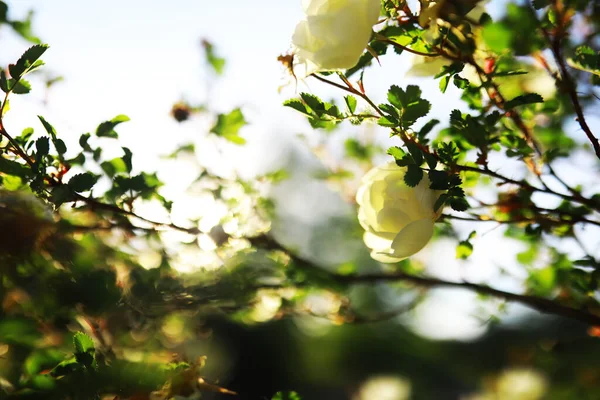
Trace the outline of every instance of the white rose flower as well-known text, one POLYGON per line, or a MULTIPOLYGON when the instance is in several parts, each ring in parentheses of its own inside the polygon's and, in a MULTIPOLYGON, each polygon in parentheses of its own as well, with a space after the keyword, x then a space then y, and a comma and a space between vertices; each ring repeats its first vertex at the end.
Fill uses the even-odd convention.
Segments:
POLYGON ((433 190, 429 188, 430 182, 426 174, 415 188, 411 188, 405 184, 404 179, 406 168, 397 166, 393 161, 382 166, 374 168, 363 177, 356 198, 359 205, 358 214, 359 222, 365 230, 364 239, 365 243, 371 250, 371 255, 375 260, 386 263, 398 262, 420 251, 429 241, 433 234, 434 221, 441 215, 441 208, 434 213, 434 205, 442 191, 433 190))
POLYGON ((381 5, 380 0, 303 0, 303 8, 307 18, 298 24, 292 39, 293 51, 295 56, 294 69, 295 75, 301 78, 318 71, 345 69, 353 67, 358 61, 368 43, 373 27, 377 22, 381 5))

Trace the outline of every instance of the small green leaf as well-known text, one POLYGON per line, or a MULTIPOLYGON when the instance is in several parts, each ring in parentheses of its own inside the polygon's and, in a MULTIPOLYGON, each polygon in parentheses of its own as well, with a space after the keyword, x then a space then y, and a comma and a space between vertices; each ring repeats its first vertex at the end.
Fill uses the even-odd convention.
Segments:
POLYGON ((428 121, 420 130, 418 133, 418 137, 422 140, 424 139, 427 134, 431 132, 431 131, 436 125, 440 123, 440 121, 436 119, 431 119, 433 120, 428 121))
POLYGON ((387 154, 388 154, 394 157, 395 160, 401 159, 406 155, 405 151, 401 148, 397 146, 393 146, 388 149, 387 154))
POLYGON ((344 143, 345 151, 346 149, 346 154, 350 157, 355 159, 361 161, 369 160, 373 154, 373 147, 368 145, 364 145, 357 140, 352 138, 348 138, 344 143))
POLYGON ((109 161, 105 161, 100 164, 102 169, 108 176, 112 178, 118 173, 123 173, 127 172, 127 166, 125 162, 122 158, 117 157, 109 161))
POLYGON ((82 332, 77 332, 73 337, 73 342, 75 353, 86 353, 95 351, 95 346, 93 340, 89 336, 82 332))
POLYGON ((459 259, 465 260, 466 259, 472 254, 473 250, 473 245, 468 241, 461 241, 456 248, 456 258, 459 259))
POLYGON ((122 147, 122 149, 124 152, 123 160, 125 164, 126 168, 127 173, 131 173, 132 169, 132 153, 130 149, 126 147, 122 147))
POLYGON ((38 115, 38 118, 44 127, 47 132, 51 137, 53 141, 56 140, 57 135, 56 132, 55 128, 49 123, 45 120, 45 118, 40 115, 38 115))
POLYGON ((357 104, 357 100, 354 96, 350 95, 348 95, 344 97, 344 98, 350 114, 354 114, 356 109, 357 104))
POLYGON ((68 185, 73 191, 78 192, 83 192, 91 190, 98 180, 98 177, 88 172, 75 175, 69 180, 68 185))
POLYGON ((8 93, 11 89, 9 82, 9 80, 7 77, 5 70, 1 69, 0 70, 0 88, 3 92, 8 93))
POLYGON ((423 177, 423 170, 418 166, 414 164, 407 165, 407 169, 406 173, 404 177, 404 181, 408 187, 414 187, 418 185, 423 177))
POLYGON ((23 54, 19 59, 16 64, 9 65, 9 71, 13 79, 18 80, 25 74, 34 68, 38 67, 43 64, 37 63, 36 62, 43 53, 47 50, 49 46, 45 44, 38 44, 40 45, 35 45, 26 50, 23 54))
POLYGON ((77 332, 73 338, 73 342, 75 350, 74 352, 76 360, 81 364, 87 367, 92 366, 94 362, 95 348, 93 340, 88 336, 81 332, 77 332))
POLYGON ((512 30, 502 22, 497 22, 495 23, 491 23, 484 26, 482 32, 482 37, 485 43, 490 50, 496 53, 501 53, 509 50, 513 36, 512 30))
POLYGON ((453 80, 454 85, 458 88, 460 89, 464 89, 468 88, 470 84, 468 79, 463 78, 458 75, 454 75, 453 80))
POLYGON ((66 153, 67 149, 66 145, 62 139, 57 139, 54 141, 54 145, 58 153, 61 155, 65 153, 66 153))
POLYGON ((99 137, 118 138, 118 133, 113 129, 118 125, 124 122, 130 121, 130 118, 125 115, 121 114, 108 121, 102 122, 97 128, 96 132, 96 136, 99 137))
POLYGON ((429 171, 428 176, 431 183, 429 187, 434 190, 446 190, 450 188, 450 181, 448 173, 446 171, 434 170, 433 169, 429 171))
POLYGON ((90 133, 85 133, 81 135, 79 139, 79 143, 82 149, 86 152, 91 152, 93 151, 88 143, 89 140, 91 136, 90 133))
POLYGON ((467 210, 470 206, 467 200, 463 197, 453 197, 448 200, 448 202, 453 210, 461 212, 467 210))
POLYGON ((412 142, 407 142, 406 145, 416 165, 419 166, 423 163, 424 160, 423 151, 418 145, 412 142))
POLYGON ((400 119, 403 127, 407 128, 416 122, 416 120, 428 114, 431 107, 431 104, 426 100, 421 98, 421 91, 419 87, 414 85, 408 85, 405 91, 396 85, 392 85, 388 91, 388 101, 396 108, 400 111, 400 119))
POLYGON ((236 144, 245 144, 245 139, 239 136, 239 130, 247 124, 241 109, 237 108, 227 114, 219 114, 216 123, 212 128, 210 132, 222 137, 236 144))
POLYGON ((437 166, 437 160, 433 154, 427 152, 423 152, 423 155, 428 166, 432 171, 435 171, 435 167, 437 166))
POLYGON ((299 94, 301 98, 304 102, 317 116, 321 116, 325 110, 325 106, 323 101, 318 97, 312 94, 303 92, 299 94))
POLYGON ((40 159, 38 158, 45 156, 49 154, 49 138, 45 136, 38 138, 35 143, 36 143, 36 149, 37 151, 36 158, 40 159))
POLYGON ((217 75, 222 75, 224 71, 225 63, 226 65, 226 60, 216 55, 213 44, 206 40, 202 40, 202 44, 205 51, 205 56, 208 63, 213 69, 217 75))
POLYGON ((504 104, 504 108, 507 110, 511 109, 515 107, 529 104, 538 103, 543 103, 544 101, 543 97, 536 93, 530 93, 518 96, 508 101, 504 104))
POLYGON ((294 109, 310 117, 311 113, 307 110, 306 106, 301 100, 297 99, 289 99, 284 102, 283 105, 294 109))
POLYGON ((59 377, 66 376, 80 369, 82 365, 80 365, 75 357, 72 357, 68 359, 61 362, 57 365, 49 372, 52 377, 59 377))
POLYGON ((20 79, 16 84, 14 79, 11 79, 10 87, 12 87, 12 93, 17 94, 26 94, 30 92, 31 90, 31 84, 27 81, 23 79, 20 79))
POLYGON ((384 127, 397 127, 399 124, 399 122, 392 117, 390 116, 385 116, 387 117, 382 117, 378 119, 377 124, 384 127))
POLYGON ((16 176, 23 178, 29 176, 31 173, 31 169, 27 165, 21 164, 15 161, 7 159, 3 157, 0 157, 0 172, 4 173, 9 175, 16 176))
POLYGON ((445 75, 447 76, 443 76, 439 83, 439 88, 442 93, 445 93, 447 89, 450 79, 450 75, 445 75))

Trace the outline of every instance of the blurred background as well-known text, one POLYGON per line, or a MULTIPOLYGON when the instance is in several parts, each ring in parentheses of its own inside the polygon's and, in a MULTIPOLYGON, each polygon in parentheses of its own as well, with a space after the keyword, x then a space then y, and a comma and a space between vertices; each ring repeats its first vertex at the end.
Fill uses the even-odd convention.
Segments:
MULTIPOLYGON (((322 98, 341 98, 341 94, 312 79, 296 83, 276 57, 290 51, 290 37, 303 14, 300 0, 218 1, 190 1, 150 2, 137 0, 92 2, 17 0, 9 3, 12 18, 24 20, 32 9, 32 31, 51 47, 44 57, 46 67, 37 79, 52 84, 27 96, 14 97, 5 125, 20 130, 42 113, 71 142, 103 121, 123 113, 132 119, 120 128, 121 144, 130 147, 141 170, 155 170, 166 184, 161 193, 174 201, 174 221, 197 218, 206 233, 219 223, 225 212, 214 200, 186 191, 202 168, 221 178, 249 179, 285 169, 285 178, 265 193, 275 206, 271 232, 278 241, 319 265, 332 268, 353 262, 362 272, 377 268, 364 246, 356 219, 353 196, 361 176, 372 164, 345 165, 349 138, 370 143, 374 149, 373 165, 387 161, 385 149, 393 143, 385 129, 367 124, 356 126, 346 123, 332 132, 314 131, 303 116, 281 104, 301 91, 317 92, 322 98), (242 147, 207 133, 214 122, 207 114, 225 112, 241 106, 249 123, 239 134, 248 142, 242 147), (207 65, 204 40, 226 61, 221 75, 207 65), (202 110, 180 123, 172 116, 173 104, 184 104, 202 110), (175 159, 166 157, 182 144, 195 142, 193 154, 175 159)), ((401 400, 406 399, 599 399, 598 339, 589 335, 586 327, 571 321, 541 315, 521 306, 479 301, 477 294, 459 290, 434 289, 416 307, 385 321, 342 325, 321 317, 299 316, 278 320, 267 296, 261 301, 251 322, 210 316, 199 331, 188 322, 189 314, 172 314, 162 325, 164 346, 191 359, 206 354, 208 376, 248 399, 269 399, 276 391, 295 390, 307 399, 401 400)), ((476 248, 468 260, 456 259, 454 242, 441 238, 418 254, 415 260, 428 274, 444 279, 483 282, 503 290, 522 291, 524 275, 515 259, 528 248, 522 243, 505 237, 503 228, 492 225, 478 234, 476 248)), ((449 105, 467 110, 454 86, 441 95, 436 82, 423 74, 409 54, 381 58, 381 65, 368 68, 363 81, 372 99, 383 101, 389 84, 418 84, 432 105, 432 115, 446 122, 449 105)), ((384 284, 354 289, 353 302, 366 311, 403 307, 412 300, 400 289, 384 284)), ((2 66, 16 59, 29 44, 4 26, 0 31, 2 66)), ((176 268, 183 273, 194 273, 212 262, 210 256, 182 255, 176 268)), ((600 232, 588 230, 583 239, 588 249, 600 248, 600 232)), ((505 2, 493 0, 486 5, 492 17, 501 17, 505 2)), ((314 296, 312 307, 327 309, 338 300, 314 296)), ((139 208, 138 213, 153 219, 162 217, 150 204, 139 208)), ((455 224, 460 236, 466 237, 475 227, 468 222, 455 224)), ((578 246, 567 242, 563 247, 576 259, 584 256, 578 246)), ((572 185, 588 178, 567 173, 573 166, 561 165, 572 185)), ((581 156, 578 169, 594 165, 593 157, 581 156)), ((500 165, 504 175, 518 177, 521 171, 500 165)), ((163 236, 176 247, 181 235, 163 236)), ((591 114, 590 121, 598 128, 598 115, 591 114)), ((583 135, 573 135, 574 141, 584 141, 583 135)), ((217 393, 202 398, 226 398, 217 393)), ((146 262, 150 268, 155 262, 150 255, 146 262)), ((549 85, 541 80, 538 90, 549 85)))

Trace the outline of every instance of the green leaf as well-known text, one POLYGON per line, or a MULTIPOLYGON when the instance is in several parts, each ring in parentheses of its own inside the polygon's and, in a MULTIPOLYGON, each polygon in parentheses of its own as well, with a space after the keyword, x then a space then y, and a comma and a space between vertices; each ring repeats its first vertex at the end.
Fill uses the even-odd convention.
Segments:
POLYGON ((74 200, 74 195, 72 191, 68 186, 63 184, 52 188, 50 200, 57 206, 59 206, 66 202, 74 200))
POLYGON ((127 172, 127 166, 125 162, 122 158, 117 157, 109 161, 105 161, 101 163, 101 167, 104 172, 110 177, 114 177, 118 173, 123 173, 127 172))
POLYGON ((88 142, 91 136, 90 133, 85 133, 81 135, 79 139, 79 143, 82 149, 86 152, 91 152, 93 151, 88 142))
POLYGON ((399 121, 395 119, 391 116, 385 116, 387 117, 382 117, 378 119, 377 123, 381 126, 386 127, 392 127, 390 128, 396 127, 399 125, 399 121))
POLYGON ((66 145, 62 139, 57 139, 54 141, 54 145, 58 153, 61 155, 65 153, 66 153, 67 149, 66 145))
POLYGON ((567 60, 569 65, 574 68, 581 70, 600 76, 600 52, 595 52, 591 47, 583 45, 585 46, 580 46, 576 49, 574 57, 567 60))
POLYGON ((129 121, 130 119, 128 116, 121 114, 108 121, 102 122, 97 128, 96 132, 96 136, 99 137, 118 138, 118 135, 114 128, 121 123, 129 121))
POLYGON ((453 197, 448 200, 448 202, 453 210, 461 212, 467 210, 470 206, 467 200, 463 197, 453 197))
POLYGON ((64 360, 57 365, 49 372, 52 377, 58 377, 67 376, 72 373, 80 369, 81 365, 74 356, 66 360, 64 360))
POLYGON ((12 345, 17 345, 29 347, 33 347, 42 337, 38 324, 34 320, 30 319, 16 317, 12 317, 5 315, 0 321, 0 342, 12 345))
POLYGON ((212 128, 210 132, 222 137, 236 144, 244 144, 246 140, 238 135, 240 129, 247 124, 247 123, 242 112, 238 107, 228 114, 219 114, 216 123, 212 128))
POLYGON ((308 116, 312 115, 311 114, 309 110, 307 110, 306 106, 301 100, 297 99, 288 99, 290 100, 286 100, 283 104, 284 106, 292 108, 308 116))
POLYGON ((345 151, 346 149, 346 154, 350 157, 355 159, 361 161, 369 160, 373 154, 373 147, 368 145, 364 145, 357 140, 352 138, 348 138, 344 143, 345 151))
POLYGON ((461 241, 456 248, 456 258, 459 259, 465 260, 466 259, 472 254, 473 250, 473 245, 468 241, 461 241))
POLYGON ((206 40, 202 40, 202 44, 205 51, 205 56, 208 63, 213 69, 217 75, 222 75, 224 71, 225 63, 226 65, 226 60, 216 55, 213 44, 206 40))
POLYGON ((132 153, 130 149, 126 147, 122 147, 122 149, 124 152, 123 160, 125 164, 126 168, 127 173, 131 173, 132 169, 132 153))
POLYGON ((3 157, 0 157, 0 172, 4 173, 9 175, 16 176, 23 178, 29 176, 31 173, 31 169, 27 165, 19 163, 15 161, 7 159, 3 157))
POLYGON ((41 43, 39 38, 33 34, 31 26, 32 26, 32 21, 33 13, 34 12, 30 11, 25 19, 17 21, 10 21, 10 24, 15 31, 25 39, 31 42, 37 43, 41 43))
POLYGON ((350 114, 354 114, 357 106, 357 100, 354 96, 350 95, 348 95, 344 97, 344 98, 350 114))
POLYGON ((20 79, 17 83, 14 79, 10 79, 11 82, 9 86, 12 88, 12 93, 17 94, 26 94, 30 92, 31 90, 31 84, 27 81, 23 79, 20 79))
POLYGON ((450 188, 450 181, 448 173, 446 171, 434 170, 433 169, 429 171, 428 176, 431 182, 429 187, 434 190, 446 190, 450 188))
POLYGON ((55 141, 57 137, 57 134, 55 128, 49 123, 45 120, 45 118, 40 115, 38 115, 38 118, 44 127, 47 132, 51 137, 53 141, 55 141))
POLYGON ((3 92, 7 93, 10 92, 11 88, 9 82, 9 80, 4 69, 0 69, 0 88, 3 92))
POLYGON ((82 332, 77 332, 73 337, 73 342, 75 353, 86 353, 95 351, 95 346, 93 340, 89 336, 82 332))
POLYGON ((36 151, 37 149, 36 158, 39 159, 49 154, 49 138, 45 136, 38 138, 35 143, 36 143, 36 151))
POLYGON ((458 75, 454 75, 453 80, 454 85, 458 88, 460 89, 464 89, 468 88, 470 84, 468 79, 463 78, 458 75))
POLYGON ((25 74, 33 69, 43 65, 43 63, 35 63, 41 56, 49 47, 47 44, 38 44, 40 45, 35 45, 26 50, 19 59, 16 64, 9 65, 9 71, 13 79, 18 80, 25 74))
POLYGON ((418 185, 423 177, 423 170, 418 166, 414 164, 407 165, 407 169, 406 173, 404 177, 404 181, 408 187, 414 187, 418 185))
POLYGON ((423 155, 428 166, 432 171, 435 171, 435 167, 437 166, 437 160, 433 154, 427 152, 423 152, 423 155))
POLYGON ((422 149, 416 144, 412 142, 407 142, 406 145, 416 165, 419 166, 423 163, 424 158, 423 153, 424 153, 422 149))
POLYGON ((51 137, 54 146, 59 154, 60 155, 66 153, 67 149, 66 145, 62 139, 58 139, 56 131, 54 127, 48 122, 42 116, 38 115, 38 118, 44 127, 47 132, 51 137))
POLYGON ((83 192, 91 190, 98 180, 98 177, 89 172, 79 174, 75 175, 68 181, 68 185, 73 191, 78 192, 83 192))
POLYGON ((427 134, 431 132, 431 131, 436 125, 440 123, 440 121, 436 119, 431 119, 433 120, 428 121, 420 130, 417 135, 422 140, 424 139, 427 134))
POLYGON ((450 75, 443 76, 439 83, 439 87, 441 92, 444 93, 446 92, 450 79, 450 75))
POLYGON ((400 111, 400 119, 403 127, 407 128, 416 122, 417 119, 427 115, 432 105, 426 100, 421 98, 421 91, 418 86, 412 85, 407 86, 406 91, 395 85, 390 87, 388 94, 388 101, 396 108, 400 111))
POLYGON ((75 350, 74 352, 77 362, 87 367, 92 366, 94 362, 95 348, 93 340, 88 336, 81 332, 77 332, 73 338, 73 342, 75 350))
POLYGON ((544 101, 543 97, 536 93, 530 93, 518 96, 508 101, 504 104, 504 108, 507 110, 511 109, 515 107, 529 104, 538 103, 543 103, 544 101))
POLYGON ((398 160, 403 158, 406 154, 404 150, 401 148, 397 146, 392 146, 394 147, 390 147, 387 151, 387 155, 388 154, 394 157, 394 159, 398 160))
POLYGON ((513 37, 513 32, 505 23, 499 22, 491 23, 484 26, 482 32, 482 37, 485 43, 490 50, 497 53, 501 53, 510 49, 511 44, 513 37))
POLYGON ((318 97, 309 93, 302 92, 300 95, 305 104, 319 117, 323 114, 325 110, 325 106, 323 101, 318 97))

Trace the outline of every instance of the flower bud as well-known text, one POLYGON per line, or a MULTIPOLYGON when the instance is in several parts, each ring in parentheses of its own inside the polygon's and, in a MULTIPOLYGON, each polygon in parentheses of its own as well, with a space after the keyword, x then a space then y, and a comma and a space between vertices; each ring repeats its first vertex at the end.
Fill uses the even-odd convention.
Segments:
POLYGON ((307 18, 298 24, 292 39, 295 58, 295 74, 300 78, 305 77, 315 72, 329 70, 345 69, 353 67, 358 61, 369 41, 373 25, 377 23, 381 5, 380 0, 303 0, 303 7, 307 18))
POLYGON ((415 188, 405 185, 404 178, 407 168, 398 166, 393 162, 381 166, 374 168, 363 177, 356 198, 359 205, 358 216, 361 226, 365 229, 364 238, 365 243, 371 250, 371 255, 375 260, 386 263, 398 262, 420 251, 429 241, 433 235, 434 222, 441 215, 441 208, 435 213, 434 204, 443 192, 430 189, 430 182, 426 174, 415 188))

